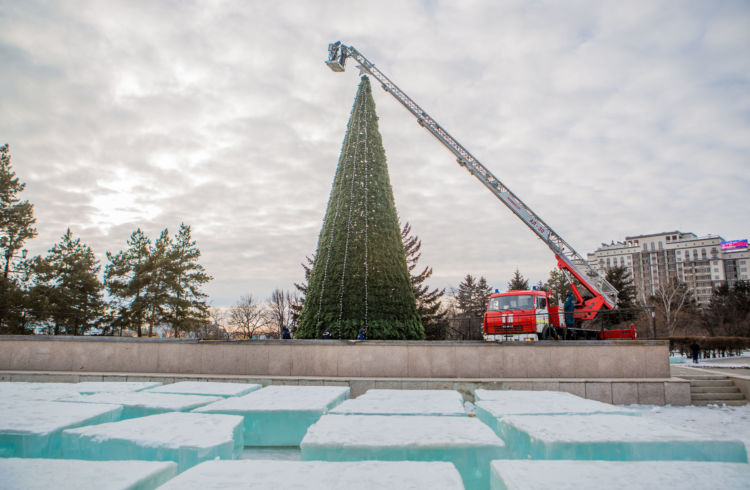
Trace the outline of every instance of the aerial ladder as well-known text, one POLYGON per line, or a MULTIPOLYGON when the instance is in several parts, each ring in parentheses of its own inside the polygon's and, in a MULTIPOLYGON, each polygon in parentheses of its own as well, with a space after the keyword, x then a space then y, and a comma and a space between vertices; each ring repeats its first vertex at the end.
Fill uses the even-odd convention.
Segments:
POLYGON ((326 63, 333 72, 343 72, 349 57, 359 62, 360 75, 367 73, 381 83, 383 89, 390 94, 414 116, 419 124, 427 130, 455 155, 458 163, 481 182, 551 249, 557 260, 558 267, 566 274, 573 275, 594 297, 585 299, 568 275, 571 287, 576 298, 575 317, 577 321, 592 320, 601 309, 616 309, 618 291, 602 276, 556 232, 506 186, 485 166, 370 61, 355 48, 337 42, 329 44, 329 55, 326 63))

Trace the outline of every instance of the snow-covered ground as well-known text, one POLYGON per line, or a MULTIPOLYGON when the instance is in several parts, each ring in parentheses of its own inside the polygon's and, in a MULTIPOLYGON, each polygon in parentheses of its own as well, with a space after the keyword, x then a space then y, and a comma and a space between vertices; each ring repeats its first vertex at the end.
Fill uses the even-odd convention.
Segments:
POLYGON ((641 411, 643 416, 671 425, 708 433, 712 435, 736 439, 744 442, 749 455, 750 453, 750 405, 738 406, 719 406, 715 405, 703 406, 677 406, 628 405, 627 408, 641 411))

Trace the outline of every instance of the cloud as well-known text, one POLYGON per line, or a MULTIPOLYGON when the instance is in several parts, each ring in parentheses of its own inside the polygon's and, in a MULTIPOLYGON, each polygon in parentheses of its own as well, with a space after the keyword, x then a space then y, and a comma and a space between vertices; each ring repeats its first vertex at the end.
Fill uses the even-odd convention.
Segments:
MULTIPOLYGON (((274 287, 287 289, 302 278, 301 262, 314 251, 357 83, 353 68, 335 75, 323 65, 327 43, 337 39, 355 45, 583 255, 604 241, 672 229, 719 234, 728 239, 747 238, 748 152, 750 144, 750 33, 750 8, 742 1, 708 4, 676 2, 406 2, 354 3, 345 7, 339 2, 20 2, 6 5, 0 23, 0 56, 5 76, 0 77, 0 134, 11 146, 15 170, 28 185, 24 197, 34 202, 40 236, 28 245, 33 253, 44 253, 69 226, 104 259, 104 251, 118 251, 137 226, 154 238, 167 226, 173 233, 182 221, 191 225, 213 283, 207 288, 215 304, 231 304, 244 293, 266 298, 274 287)), ((516 268, 534 282, 546 278, 555 261, 547 248, 468 173, 385 92, 374 90, 398 213, 422 239, 423 263, 434 268, 434 286, 455 286, 466 273, 483 276, 502 289, 516 268)))

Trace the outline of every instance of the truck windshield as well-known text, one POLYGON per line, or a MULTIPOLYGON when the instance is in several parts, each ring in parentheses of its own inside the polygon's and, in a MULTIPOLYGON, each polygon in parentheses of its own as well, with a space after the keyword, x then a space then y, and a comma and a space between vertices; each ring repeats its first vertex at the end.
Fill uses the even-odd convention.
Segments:
POLYGON ((510 296, 504 296, 491 298, 489 304, 488 311, 517 310, 525 310, 534 308, 534 297, 531 295, 514 295, 510 296))

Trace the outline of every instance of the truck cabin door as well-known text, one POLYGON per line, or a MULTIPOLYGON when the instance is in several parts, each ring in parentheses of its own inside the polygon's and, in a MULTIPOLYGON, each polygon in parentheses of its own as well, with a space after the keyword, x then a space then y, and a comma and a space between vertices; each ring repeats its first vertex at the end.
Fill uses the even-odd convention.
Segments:
POLYGON ((540 296, 536 298, 536 330, 538 334, 541 334, 546 327, 550 325, 549 321, 548 304, 547 298, 540 296))

